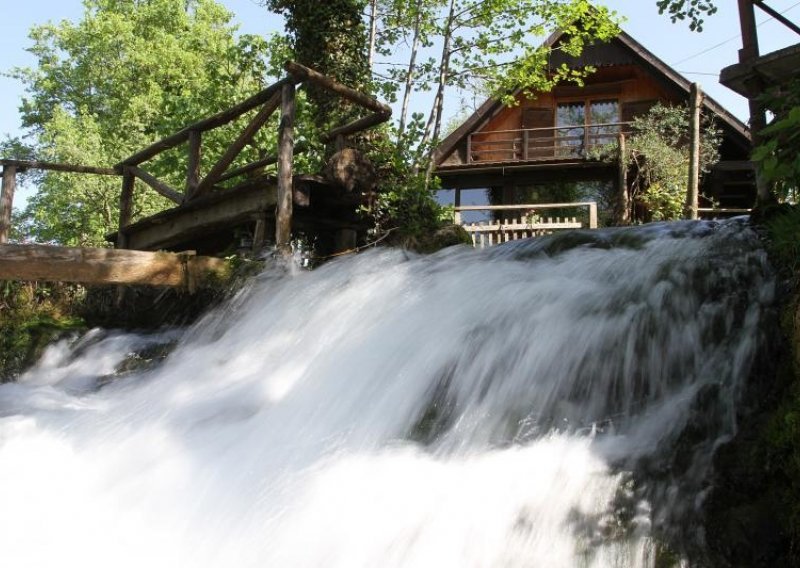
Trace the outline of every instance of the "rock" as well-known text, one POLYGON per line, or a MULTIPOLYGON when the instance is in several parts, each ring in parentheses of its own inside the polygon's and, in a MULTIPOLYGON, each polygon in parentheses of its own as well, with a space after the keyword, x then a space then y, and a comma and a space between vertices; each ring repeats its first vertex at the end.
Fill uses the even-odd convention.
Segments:
POLYGON ((325 167, 324 176, 329 182, 342 188, 347 192, 352 192, 356 191, 364 193, 372 191, 376 184, 376 174, 374 166, 363 154, 353 148, 346 148, 335 153, 330 159, 325 167))

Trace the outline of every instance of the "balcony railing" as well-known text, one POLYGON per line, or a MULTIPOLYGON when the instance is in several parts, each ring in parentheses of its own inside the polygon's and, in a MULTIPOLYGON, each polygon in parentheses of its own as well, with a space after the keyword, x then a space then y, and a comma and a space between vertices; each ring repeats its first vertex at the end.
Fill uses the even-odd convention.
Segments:
POLYGON ((589 155, 590 150, 611 144, 616 144, 620 133, 628 131, 629 123, 614 123, 574 126, 478 132, 469 135, 467 139, 467 163, 565 160, 586 159, 589 155))
POLYGON ((540 236, 563 230, 586 228, 594 229, 598 227, 597 206, 596 202, 581 202, 577 203, 561 203, 539 204, 460 206, 454 207, 454 222, 463 226, 470 235, 476 248, 483 248, 510 241, 540 236), (480 222, 465 223, 461 220, 463 212, 488 212, 491 220, 480 222), (573 216, 564 216, 565 211, 583 209, 587 211, 573 216), (550 211, 561 216, 546 216, 550 211))

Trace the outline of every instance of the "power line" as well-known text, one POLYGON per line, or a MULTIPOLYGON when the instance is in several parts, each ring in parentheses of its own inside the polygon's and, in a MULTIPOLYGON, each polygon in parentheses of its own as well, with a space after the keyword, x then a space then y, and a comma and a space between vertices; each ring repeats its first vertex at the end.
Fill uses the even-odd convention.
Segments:
MULTIPOLYGON (((736 35, 686 58, 671 64, 673 67, 698 57, 740 38, 742 34, 736 34, 736 35)), ((799 6, 800 6, 800 2, 797 2, 785 10, 779 13, 784 14, 799 6)), ((765 24, 774 20, 774 17, 770 17, 757 24, 757 28, 765 24)))

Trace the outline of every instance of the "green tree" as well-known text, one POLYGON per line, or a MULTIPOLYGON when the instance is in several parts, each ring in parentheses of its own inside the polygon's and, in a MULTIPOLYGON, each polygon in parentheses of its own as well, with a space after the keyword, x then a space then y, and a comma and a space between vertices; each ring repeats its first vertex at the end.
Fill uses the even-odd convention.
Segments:
MULTIPOLYGON (((667 107, 659 104, 652 108, 646 115, 636 118, 632 125, 632 134, 627 141, 626 157, 632 176, 630 180, 632 199, 647 208, 653 220, 674 220, 682 218, 689 171, 689 107, 667 107)), ((701 129, 700 171, 706 174, 719 159, 719 147, 721 143, 721 131, 711 121, 705 120, 701 129)), ((616 148, 610 152, 610 160, 616 160, 616 148)))
MULTIPOLYGON (((10 74, 23 82, 27 91, 20 108, 24 127, 28 129, 26 141, 39 158, 61 162, 108 166, 118 162, 138 149, 201 118, 225 108, 262 88, 270 69, 269 46, 281 53, 281 40, 244 35, 237 37, 231 14, 213 0, 84 0, 85 14, 80 22, 63 21, 34 27, 29 34, 34 44, 29 50, 39 62, 35 68, 14 69, 10 74)), ((47 173, 38 180, 38 190, 21 216, 24 234, 34 239, 73 245, 103 245, 103 235, 117 225, 120 181, 113 178, 47 173)), ((163 154, 146 165, 149 171, 180 188, 185 171, 184 152, 178 149, 163 154)), ((204 137, 204 160, 210 161, 219 155, 240 123, 213 132, 204 137)), ((150 214, 168 205, 159 195, 136 189, 135 216, 150 214)), ((247 160, 258 150, 251 148, 240 159, 247 160)), ((2 149, 8 154, 12 144, 2 149)))
MULTIPOLYGON (((364 18, 368 0, 264 0, 264 4, 271 10, 284 15, 294 59, 298 62, 329 76, 351 87, 368 92, 371 82, 368 58, 368 38, 364 18)), ((353 118, 359 110, 326 90, 311 85, 305 88, 312 107, 311 111, 314 122, 321 129, 326 129, 353 118)))

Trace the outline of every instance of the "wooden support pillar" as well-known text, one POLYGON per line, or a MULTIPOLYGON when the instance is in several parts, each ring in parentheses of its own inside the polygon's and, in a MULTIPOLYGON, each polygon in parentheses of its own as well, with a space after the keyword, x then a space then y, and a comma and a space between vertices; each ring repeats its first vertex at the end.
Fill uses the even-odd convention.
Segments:
POLYGON ((630 223, 631 210, 630 195, 627 180, 627 174, 628 168, 626 142, 625 133, 621 132, 618 135, 618 197, 619 201, 618 206, 617 225, 626 225, 630 223))
POLYGON ((198 130, 193 130, 189 132, 188 145, 188 157, 187 174, 184 201, 190 200, 197 189, 200 182, 201 174, 201 154, 202 132, 198 130))
POLYGON ((16 188, 16 178, 17 166, 5 165, 2 171, 2 186, 0 189, 0 244, 7 243, 11 228, 14 193, 16 188))
POLYGON ((690 219, 698 219, 699 195, 700 163, 700 120, 702 100, 703 96, 702 91, 697 83, 692 83, 690 93, 690 145, 689 170, 687 192, 685 207, 685 216, 690 219))
POLYGON ((135 182, 135 176, 126 167, 123 174, 122 189, 120 199, 119 227, 116 245, 116 249, 126 249, 128 244, 125 229, 131 222, 133 206, 133 194, 135 182))
MULTIPOLYGON (((747 63, 755 60, 760 54, 758 38, 757 25, 753 0, 738 0, 739 15, 742 40, 742 48, 739 52, 739 63, 747 63)), ((759 144, 761 131, 765 128, 767 123, 765 110, 759 99, 763 91, 763 86, 760 81, 756 79, 753 84, 748 84, 749 125, 753 147, 759 144)), ((757 196, 757 201, 760 205, 774 200, 769 187, 759 170, 756 174, 757 196)))
POLYGON ((278 251, 284 255, 290 254, 293 196, 292 180, 293 168, 294 130, 295 108, 295 84, 287 84, 282 87, 281 96, 281 113, 278 137, 277 188, 276 224, 276 246, 278 251))
POLYGON ((596 202, 589 202, 589 229, 598 229, 598 213, 597 206, 596 202))
POLYGON ((461 225, 462 221, 462 214, 458 209, 461 205, 461 188, 455 189, 454 204, 455 209, 454 214, 454 224, 461 225))

